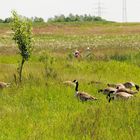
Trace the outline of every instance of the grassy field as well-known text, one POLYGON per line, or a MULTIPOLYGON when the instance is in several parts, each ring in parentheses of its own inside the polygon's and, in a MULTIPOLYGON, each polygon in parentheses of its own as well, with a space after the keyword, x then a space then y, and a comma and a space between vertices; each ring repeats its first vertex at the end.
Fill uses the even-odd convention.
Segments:
POLYGON ((67 23, 41 24, 33 25, 34 43, 34 51, 30 60, 25 63, 23 70, 23 81, 21 85, 16 85, 14 79, 14 74, 17 74, 17 69, 20 59, 17 48, 12 38, 12 33, 10 29, 10 25, 4 24, 0 24, 0 81, 10 82, 12 86, 0 91, 0 140, 127 140, 140 140, 140 95, 138 94, 131 99, 126 101, 120 100, 116 100, 109 103, 104 95, 97 93, 98 89, 106 87, 106 83, 117 83, 131 81, 140 84, 140 23, 129 23, 125 24, 117 23, 102 23, 67 23), (78 101, 74 95, 75 91, 74 87, 70 87, 63 85, 63 81, 68 80, 73 80, 75 79, 79 80, 79 90, 86 91, 99 99, 96 101, 82 102, 78 101), (79 50, 81 54, 81 58, 78 59, 74 58, 73 53, 75 50, 79 50), (91 81, 100 82, 100 84, 88 84, 93 82, 91 81), (86 50, 89 46, 90 50, 86 50))

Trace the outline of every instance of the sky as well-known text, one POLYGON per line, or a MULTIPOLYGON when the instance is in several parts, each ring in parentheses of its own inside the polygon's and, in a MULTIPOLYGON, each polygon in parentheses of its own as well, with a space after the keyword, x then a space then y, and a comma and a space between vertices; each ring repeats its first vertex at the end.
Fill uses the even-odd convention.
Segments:
MULTIPOLYGON (((58 15, 63 14, 66 16, 70 14, 70 13, 75 14, 81 15, 85 14, 89 14, 97 16, 97 12, 98 2, 99 0, 1 0, 0 7, 0 19, 4 19, 11 16, 11 12, 12 10, 16 10, 18 13, 19 14, 28 17, 33 17, 38 16, 36 17, 41 17, 46 20, 49 18, 55 16, 53 15, 58 15)), ((123 20, 122 16, 123 6, 122 1, 124 0, 100 0, 101 5, 102 8, 101 13, 101 17, 107 20, 122 22, 123 20)), ((140 22, 140 0, 126 0, 127 6, 127 21, 130 22, 140 22)))

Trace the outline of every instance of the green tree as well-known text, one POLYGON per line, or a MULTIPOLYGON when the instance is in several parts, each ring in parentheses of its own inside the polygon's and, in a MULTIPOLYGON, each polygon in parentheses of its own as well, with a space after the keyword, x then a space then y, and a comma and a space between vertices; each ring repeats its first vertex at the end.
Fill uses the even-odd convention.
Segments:
POLYGON ((5 18, 4 23, 8 23, 12 22, 12 18, 8 17, 10 18, 5 18))
POLYGON ((20 64, 18 68, 19 80, 20 83, 22 80, 22 72, 23 66, 26 60, 27 62, 30 57, 31 53, 33 49, 32 40, 33 42, 32 34, 32 30, 31 21, 28 21, 30 20, 26 18, 18 15, 15 11, 12 11, 12 29, 14 33, 13 37, 13 41, 14 39, 18 47, 19 51, 20 54, 22 59, 20 64))
POLYGON ((36 23, 43 22, 44 22, 44 19, 40 17, 34 17, 33 20, 33 22, 38 22, 36 23))

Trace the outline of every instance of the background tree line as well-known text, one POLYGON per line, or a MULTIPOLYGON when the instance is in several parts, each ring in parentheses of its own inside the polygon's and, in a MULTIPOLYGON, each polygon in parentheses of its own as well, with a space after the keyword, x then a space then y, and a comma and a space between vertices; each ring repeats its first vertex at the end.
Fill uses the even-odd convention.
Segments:
POLYGON ((84 14, 86 15, 79 15, 75 14, 77 15, 70 14, 67 16, 66 16, 62 14, 62 15, 52 17, 54 18, 50 18, 49 17, 48 22, 77 22, 92 21, 106 21, 106 20, 102 18, 97 16, 93 16, 89 14, 90 15, 84 14))
MULTIPOLYGON (((89 14, 90 15, 84 14, 86 15, 79 15, 75 14, 77 15, 70 14, 67 16, 66 16, 62 14, 63 15, 57 15, 53 17, 48 19, 47 22, 77 22, 92 21, 90 22, 95 21, 106 21, 106 20, 102 18, 97 16, 93 16, 89 14)), ((32 17, 27 19, 31 20, 33 23, 41 23, 46 21, 41 17, 32 17)), ((2 19, 0 19, 0 23, 8 23, 12 22, 12 18, 10 17, 6 18, 4 20, 2 19)))
MULTIPOLYGON (((25 18, 30 20, 31 21, 36 23, 41 22, 45 22, 43 18, 39 17, 33 17, 29 18, 25 17, 25 18)), ((13 19, 10 17, 6 18, 4 20, 2 19, 0 19, 0 23, 11 23, 13 19)))

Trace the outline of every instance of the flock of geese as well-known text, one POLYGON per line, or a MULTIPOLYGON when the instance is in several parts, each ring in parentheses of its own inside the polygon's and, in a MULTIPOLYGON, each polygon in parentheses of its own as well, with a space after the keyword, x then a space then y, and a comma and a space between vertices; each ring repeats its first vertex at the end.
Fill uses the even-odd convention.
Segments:
MULTIPOLYGON (((110 102, 112 100, 119 98, 128 99, 134 96, 134 94, 137 94, 140 88, 139 85, 136 84, 132 82, 124 82, 126 83, 112 84, 107 84, 107 87, 103 89, 99 89, 98 92, 98 93, 102 92, 101 93, 105 94, 108 101, 110 102), (132 90, 132 89, 134 86, 136 90, 132 90)), ((72 81, 64 81, 63 84, 70 86, 75 86, 75 96, 82 101, 95 100, 97 100, 97 98, 91 95, 86 92, 82 92, 78 90, 79 84, 80 83, 76 80, 72 81)), ((0 89, 3 89, 10 86, 10 83, 0 82, 0 89)))
MULTIPOLYGON (((129 98, 133 97, 133 95, 138 93, 140 87, 138 87, 140 86, 132 82, 124 82, 126 83, 112 84, 107 84, 107 87, 103 89, 99 89, 98 92, 98 93, 102 92, 101 93, 105 94, 108 101, 110 102, 112 100, 119 98, 125 99, 129 99, 129 98), (134 86, 136 89, 134 92, 132 89, 134 86)), ((73 80, 75 81, 67 81, 63 82, 64 84, 72 86, 74 85, 75 87, 75 93, 76 97, 82 101, 93 100, 97 100, 97 98, 93 96, 92 96, 86 92, 80 91, 78 89, 79 84, 77 80, 73 80), (75 82, 75 86, 74 84, 75 82)))

